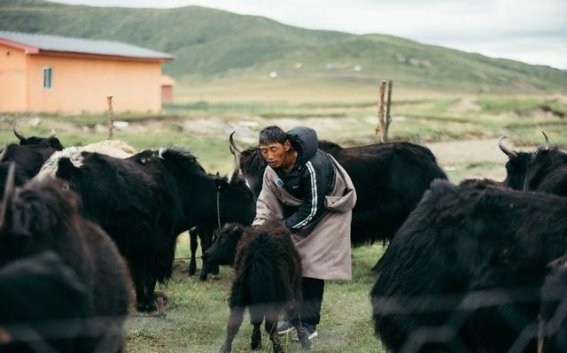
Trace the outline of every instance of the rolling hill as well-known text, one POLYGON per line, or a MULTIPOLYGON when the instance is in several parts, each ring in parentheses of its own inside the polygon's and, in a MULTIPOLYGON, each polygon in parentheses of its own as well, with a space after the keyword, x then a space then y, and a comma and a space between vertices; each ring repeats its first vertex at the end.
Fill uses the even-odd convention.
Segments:
POLYGON ((283 24, 263 17, 240 15, 224 11, 194 6, 171 9, 142 9, 65 5, 39 0, 0 0, 0 30, 25 32, 121 41, 169 53, 177 59, 164 65, 164 72, 173 76, 180 82, 192 80, 212 81, 249 80, 267 79, 271 76, 299 82, 322 80, 331 85, 364 85, 384 78, 393 79, 398 84, 418 90, 511 93, 543 93, 567 91, 567 73, 554 68, 530 65, 510 60, 498 59, 438 46, 424 44, 402 38, 382 34, 356 35, 339 32, 304 29, 283 24))

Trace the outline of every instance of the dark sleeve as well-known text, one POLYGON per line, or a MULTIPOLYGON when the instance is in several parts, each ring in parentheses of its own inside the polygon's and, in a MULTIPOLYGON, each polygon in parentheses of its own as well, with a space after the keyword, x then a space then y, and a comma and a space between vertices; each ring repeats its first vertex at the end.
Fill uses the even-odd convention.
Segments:
POLYGON ((304 171, 301 177, 301 182, 303 185, 305 192, 305 197, 303 198, 303 202, 299 207, 296 212, 292 213, 289 217, 285 219, 285 223, 288 229, 292 232, 296 232, 316 221, 323 213, 325 209, 324 203, 326 194, 327 183, 323 172, 316 170, 310 160, 306 163, 304 171))

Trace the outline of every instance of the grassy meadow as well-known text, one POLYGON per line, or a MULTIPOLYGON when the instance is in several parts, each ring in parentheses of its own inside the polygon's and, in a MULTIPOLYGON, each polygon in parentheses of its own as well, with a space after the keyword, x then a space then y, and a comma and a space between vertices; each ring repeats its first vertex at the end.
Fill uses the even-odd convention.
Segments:
MULTIPOLYGON (((323 84, 292 90, 285 86, 265 86, 252 82, 238 87, 238 97, 230 97, 236 88, 230 84, 193 87, 188 85, 179 88, 175 102, 165 106, 161 114, 117 114, 114 119, 128 122, 128 128, 114 131, 114 138, 126 141, 138 150, 175 145, 190 149, 209 172, 230 173, 233 159, 228 150, 228 135, 236 129, 236 141, 244 148, 256 144, 257 132, 263 127, 275 123, 286 129, 301 124, 314 127, 321 138, 335 141, 347 146, 378 142, 375 130, 377 123, 376 90, 360 88, 359 94, 337 97, 337 92, 331 92, 323 84), (280 101, 274 97, 286 97, 280 101)), ((438 155, 439 162, 454 183, 472 176, 504 175, 504 157, 494 141, 505 134, 510 147, 530 149, 543 144, 541 130, 545 130, 553 144, 567 148, 567 97, 563 95, 499 96, 445 94, 441 95, 398 92, 394 86, 390 140, 406 140, 442 148, 458 156, 449 162, 438 155), (469 150, 465 147, 452 147, 451 143, 492 141, 484 150, 469 150)), ((168 284, 157 289, 169 296, 166 318, 149 317, 133 313, 127 323, 127 353, 200 353, 217 352, 223 342, 228 314, 227 300, 232 273, 231 268, 221 268, 220 278, 202 282, 186 275, 189 253, 187 234, 181 234, 178 243, 174 276, 168 284)), ((385 352, 373 333, 369 292, 376 279, 368 273, 385 248, 380 244, 353 249, 353 280, 349 282, 327 282, 322 319, 312 352, 385 352)), ((0 140, 4 143, 16 142, 10 128, 15 120, 20 131, 27 135, 47 135, 53 127, 64 146, 92 143, 107 138, 106 115, 75 115, 25 114, 0 114, 0 140)), ((234 343, 234 353, 249 352, 250 327, 246 318, 234 343)), ((299 345, 291 341, 284 341, 286 349, 290 353, 302 351, 299 345)), ((271 345, 263 333, 263 352, 271 352, 271 345)))

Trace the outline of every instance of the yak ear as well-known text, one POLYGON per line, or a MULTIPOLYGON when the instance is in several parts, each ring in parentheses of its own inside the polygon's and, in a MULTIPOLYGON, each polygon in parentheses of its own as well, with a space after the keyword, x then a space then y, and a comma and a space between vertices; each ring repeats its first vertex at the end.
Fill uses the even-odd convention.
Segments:
POLYGON ((2 200, 0 204, 0 229, 3 228, 6 211, 8 207, 8 203, 11 198, 14 191, 15 167, 15 163, 11 162, 9 164, 3 196, 2 200))

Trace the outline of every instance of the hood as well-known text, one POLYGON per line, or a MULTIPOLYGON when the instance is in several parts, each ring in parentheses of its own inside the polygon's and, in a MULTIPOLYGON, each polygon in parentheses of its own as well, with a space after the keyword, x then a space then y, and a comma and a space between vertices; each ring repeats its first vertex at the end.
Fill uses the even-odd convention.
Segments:
POLYGON ((317 134, 315 130, 311 128, 303 126, 299 126, 287 131, 287 134, 290 139, 292 143, 294 148, 299 151, 299 163, 303 164, 310 160, 316 153, 318 148, 318 139, 317 134))

